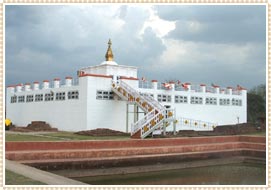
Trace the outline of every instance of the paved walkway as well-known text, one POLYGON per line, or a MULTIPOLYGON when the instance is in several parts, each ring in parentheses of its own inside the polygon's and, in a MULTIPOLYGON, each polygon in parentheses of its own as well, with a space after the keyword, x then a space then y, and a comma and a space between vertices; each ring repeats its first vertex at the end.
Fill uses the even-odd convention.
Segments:
POLYGON ((16 173, 35 180, 38 181, 42 182, 49 185, 89 185, 78 181, 67 178, 51 173, 40 170, 26 165, 20 164, 14 161, 6 160, 5 161, 5 167, 6 169, 16 173))

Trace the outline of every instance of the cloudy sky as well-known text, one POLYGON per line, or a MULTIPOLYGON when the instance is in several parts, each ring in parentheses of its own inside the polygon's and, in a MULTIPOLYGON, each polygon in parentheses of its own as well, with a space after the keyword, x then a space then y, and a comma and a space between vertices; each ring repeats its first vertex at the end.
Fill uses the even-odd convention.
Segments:
POLYGON ((88 66, 98 65, 104 60, 108 39, 111 37, 114 59, 118 64, 135 66, 139 68, 138 77, 144 76, 149 80, 156 79, 162 82, 166 80, 179 80, 185 82, 210 84, 214 83, 221 86, 235 86, 239 84, 249 89, 256 85, 265 83, 266 79, 266 5, 211 5, 207 6, 197 5, 119 5, 62 5, 54 6, 34 5, 30 6, 10 5, 5 6, 5 49, 6 85, 46 80, 52 80, 56 77, 75 76, 77 69, 88 66))

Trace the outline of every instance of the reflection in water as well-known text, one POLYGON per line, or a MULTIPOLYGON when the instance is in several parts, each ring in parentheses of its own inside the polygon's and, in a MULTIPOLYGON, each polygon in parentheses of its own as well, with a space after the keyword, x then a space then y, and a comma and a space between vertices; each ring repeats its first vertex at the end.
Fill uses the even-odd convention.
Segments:
POLYGON ((75 179, 89 184, 98 185, 265 185, 266 181, 266 170, 265 165, 247 164, 232 164, 230 165, 224 165, 207 167, 191 168, 176 170, 143 173, 131 174, 91 177, 73 178, 75 179))

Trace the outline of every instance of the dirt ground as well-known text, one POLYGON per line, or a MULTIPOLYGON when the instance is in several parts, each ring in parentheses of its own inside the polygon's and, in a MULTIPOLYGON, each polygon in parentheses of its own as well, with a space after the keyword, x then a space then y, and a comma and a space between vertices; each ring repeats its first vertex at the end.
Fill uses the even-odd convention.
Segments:
MULTIPOLYGON (((58 130, 57 128, 53 128, 48 124, 46 122, 40 121, 33 121, 32 123, 25 127, 18 126, 14 126, 10 127, 9 131, 16 132, 58 132, 58 130)), ((130 134, 119 131, 109 129, 105 128, 99 128, 92 130, 80 131, 75 133, 75 134, 87 136, 127 136, 125 135, 130 136, 130 134)))
POLYGON ((23 132, 29 132, 38 131, 42 131, 57 132, 58 130, 57 128, 53 128, 48 124, 46 122, 40 121, 33 121, 32 123, 25 127, 16 126, 12 126, 10 127, 10 131, 23 132))
POLYGON ((98 129, 84 131, 80 131, 75 133, 76 134, 90 136, 123 136, 125 135, 130 136, 130 133, 126 133, 119 131, 109 129, 105 128, 96 128, 98 129))

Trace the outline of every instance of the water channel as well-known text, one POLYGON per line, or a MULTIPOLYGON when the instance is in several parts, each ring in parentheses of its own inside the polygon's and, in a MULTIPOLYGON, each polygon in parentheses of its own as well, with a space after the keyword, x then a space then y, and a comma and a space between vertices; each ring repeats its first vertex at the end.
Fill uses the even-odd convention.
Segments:
POLYGON ((86 183, 96 185, 266 185, 266 166, 262 164, 241 163, 239 164, 230 164, 224 165, 203 167, 164 171, 132 174, 103 176, 74 178, 74 179, 86 183))

